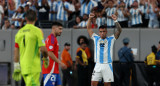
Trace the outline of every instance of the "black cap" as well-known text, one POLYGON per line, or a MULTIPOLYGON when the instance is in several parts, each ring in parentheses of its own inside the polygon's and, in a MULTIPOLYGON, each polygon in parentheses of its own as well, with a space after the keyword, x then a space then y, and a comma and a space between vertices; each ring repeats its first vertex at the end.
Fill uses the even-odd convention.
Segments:
POLYGON ((67 42, 63 45, 66 46, 70 46, 70 43, 67 42))

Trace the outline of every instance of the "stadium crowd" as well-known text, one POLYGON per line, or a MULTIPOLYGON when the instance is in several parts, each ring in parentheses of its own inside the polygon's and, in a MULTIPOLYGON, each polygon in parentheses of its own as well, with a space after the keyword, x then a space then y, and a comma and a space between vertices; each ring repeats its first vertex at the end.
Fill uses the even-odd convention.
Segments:
POLYGON ((112 14, 116 14, 118 16, 118 20, 122 27, 131 27, 135 28, 136 27, 155 28, 159 28, 160 26, 160 0, 0 0, 0 24, 2 29, 4 30, 10 28, 14 29, 18 29, 24 25, 25 25, 25 14, 28 9, 32 9, 36 11, 37 13, 37 27, 39 24, 39 22, 44 21, 58 21, 62 23, 65 28, 76 28, 74 29, 81 28, 86 28, 87 18, 88 20, 88 15, 92 12, 96 14, 96 16, 92 21, 92 28, 97 28, 101 25, 107 25, 108 28, 114 28, 115 24, 111 17, 112 14))

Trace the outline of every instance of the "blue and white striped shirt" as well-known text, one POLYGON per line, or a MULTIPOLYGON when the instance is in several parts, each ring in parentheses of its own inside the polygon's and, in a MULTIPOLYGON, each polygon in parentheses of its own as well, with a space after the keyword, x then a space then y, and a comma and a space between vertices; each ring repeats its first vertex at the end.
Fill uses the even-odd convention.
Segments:
POLYGON ((108 63, 112 63, 113 53, 113 46, 116 39, 115 39, 114 35, 104 38, 106 39, 101 39, 101 37, 94 33, 93 33, 91 38, 93 39, 94 43, 94 62, 97 63, 103 63, 101 64, 108 63))
MULTIPOLYGON (((107 8, 106 11, 107 16, 112 16, 112 14, 115 14, 116 10, 116 8, 114 7, 112 8, 107 8)), ((107 17, 107 26, 115 26, 114 20, 107 17)))
POLYGON ((131 25, 135 25, 143 23, 142 22, 142 16, 139 11, 142 10, 140 8, 136 9, 132 9, 134 8, 130 9, 131 19, 131 25))
MULTIPOLYGON (((57 2, 57 1, 52 2, 48 0, 48 3, 50 7, 50 11, 54 11, 57 12, 58 7, 57 2)), ((51 21, 55 20, 53 21, 57 20, 57 14, 55 13, 53 14, 54 13, 49 13, 49 20, 51 21)))
POLYGON ((82 21, 77 25, 80 27, 87 27, 87 22, 89 21, 82 21))
POLYGON ((15 0, 16 6, 16 10, 20 7, 18 6, 22 6, 24 8, 27 3, 25 2, 22 4, 20 0, 15 0))
POLYGON ((117 11, 118 13, 118 19, 117 20, 121 22, 123 21, 127 21, 128 19, 129 18, 125 17, 122 11, 123 10, 118 9, 117 11))
MULTIPOLYGON (((13 19, 17 19, 22 18, 23 20, 23 15, 25 14, 21 13, 17 13, 19 14, 15 13, 14 13, 12 17, 13 19), (16 16, 16 14, 17 14, 17 15, 16 16)), ((21 22, 17 21, 13 21, 15 27, 19 27, 21 24, 21 22)))
MULTIPOLYGON (((96 2, 92 0, 88 3, 89 4, 83 3, 81 2, 80 15, 81 16, 85 15, 83 14, 88 14, 89 15, 92 9, 93 8, 97 6, 98 6, 97 2, 96 2)), ((83 1, 84 0, 82 0, 82 1, 83 1)))
MULTIPOLYGON (((149 7, 149 12, 150 10, 149 15, 149 20, 158 20, 157 14, 153 11, 153 6, 151 4, 149 7)), ((158 10, 156 7, 155 10, 158 10)))
POLYGON ((144 11, 145 19, 149 19, 149 14, 147 12, 148 8, 148 4, 149 3, 145 2, 144 11))
POLYGON ((101 25, 105 25, 106 23, 106 18, 105 17, 99 18, 101 17, 97 17, 96 22, 96 23, 98 27, 97 27, 98 29, 101 25))
MULTIPOLYGON (((64 10, 63 6, 63 2, 61 1, 56 2, 59 4, 57 4, 58 6, 57 15, 57 19, 60 20, 64 21, 68 21, 68 13, 64 10)), ((70 3, 66 2, 64 2, 64 4, 65 8, 73 12, 75 11, 75 8, 71 8, 70 3)))

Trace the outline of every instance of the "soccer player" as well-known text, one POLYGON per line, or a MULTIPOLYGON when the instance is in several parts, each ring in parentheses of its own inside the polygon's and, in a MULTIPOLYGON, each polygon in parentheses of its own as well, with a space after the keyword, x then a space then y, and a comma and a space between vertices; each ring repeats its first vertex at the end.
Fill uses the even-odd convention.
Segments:
POLYGON ((41 51, 44 57, 47 58, 48 56, 47 47, 46 49, 45 44, 42 31, 38 27, 34 26, 36 19, 36 12, 32 10, 28 10, 26 14, 26 19, 27 23, 24 27, 19 30, 15 37, 15 41, 14 58, 14 68, 13 79, 17 81, 21 80, 21 73, 23 77, 25 82, 26 86, 39 86, 40 84, 39 79, 40 77, 41 67, 40 52, 41 51), (20 64, 19 65, 19 60, 20 60, 20 64), (19 58, 20 56, 20 59, 19 58), (40 49, 40 51, 39 50, 40 49))
POLYGON ((44 79, 44 86, 61 86, 61 81, 59 73, 59 68, 58 64, 63 68, 61 69, 65 69, 68 67, 62 62, 60 62, 62 61, 58 59, 58 55, 59 45, 56 37, 61 35, 62 31, 62 24, 57 22, 53 22, 52 26, 52 30, 51 34, 47 37, 46 41, 45 41, 48 52, 49 60, 49 67, 47 68, 45 68, 43 64, 42 69, 42 71, 44 79))
POLYGON ((113 49, 113 45, 115 40, 118 39, 122 30, 120 25, 117 21, 117 16, 113 15, 111 17, 114 21, 117 28, 117 31, 113 34, 115 35, 107 36, 107 30, 106 26, 103 25, 99 27, 99 35, 101 36, 99 36, 92 31, 91 26, 91 21, 94 16, 95 16, 92 12, 89 16, 89 19, 87 25, 87 29, 90 37, 93 39, 94 43, 94 60, 96 64, 94 68, 94 70, 92 76, 91 85, 93 86, 97 86, 98 82, 103 78, 104 82, 104 86, 111 86, 111 83, 109 83, 114 81, 113 74, 112 63, 113 49))

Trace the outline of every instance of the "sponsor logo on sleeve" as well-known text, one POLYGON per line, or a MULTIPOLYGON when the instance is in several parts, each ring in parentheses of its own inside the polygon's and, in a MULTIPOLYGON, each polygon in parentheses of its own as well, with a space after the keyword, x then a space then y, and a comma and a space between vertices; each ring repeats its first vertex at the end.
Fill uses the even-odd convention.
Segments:
POLYGON ((44 39, 43 38, 42 43, 45 43, 44 39))

